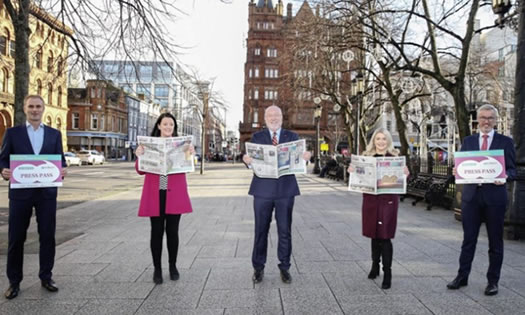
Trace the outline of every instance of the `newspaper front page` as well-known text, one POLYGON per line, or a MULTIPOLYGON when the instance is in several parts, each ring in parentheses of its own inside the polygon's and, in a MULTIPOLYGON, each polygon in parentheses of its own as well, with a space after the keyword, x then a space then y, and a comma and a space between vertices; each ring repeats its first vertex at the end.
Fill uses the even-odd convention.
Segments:
POLYGON ((246 153, 253 159, 251 165, 256 176, 263 178, 278 178, 285 175, 300 174, 306 174, 306 162, 303 158, 303 153, 305 152, 306 144, 305 139, 280 144, 276 146, 258 144, 247 142, 246 145, 246 153))
POLYGON ((349 185, 349 190, 357 192, 373 194, 406 194, 406 177, 404 173, 405 164, 405 157, 376 157, 352 155, 351 164, 355 170, 350 174, 349 185))
POLYGON ((194 172, 194 159, 189 149, 192 144, 193 138, 192 136, 177 137, 170 138, 138 136, 137 138, 138 144, 144 146, 144 154, 138 158, 138 167, 140 171, 162 175, 191 172, 194 172))

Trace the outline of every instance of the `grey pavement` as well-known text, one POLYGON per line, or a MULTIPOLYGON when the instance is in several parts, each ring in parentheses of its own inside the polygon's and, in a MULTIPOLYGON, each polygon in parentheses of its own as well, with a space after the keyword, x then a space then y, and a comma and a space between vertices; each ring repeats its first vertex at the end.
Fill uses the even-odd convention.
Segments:
MULTIPOLYGON (((456 274, 462 234, 461 223, 453 219, 453 212, 436 208, 427 212, 423 206, 412 206, 408 200, 400 205, 397 235, 394 241, 394 256, 392 289, 381 290, 381 276, 375 280, 366 279, 370 263, 370 241, 361 235, 361 195, 347 192, 342 183, 320 178, 310 174, 298 176, 302 195, 296 198, 293 220, 293 254, 291 272, 293 279, 291 284, 281 283, 276 256, 276 227, 272 222, 267 263, 263 283, 252 284, 251 250, 253 239, 253 198, 247 194, 252 172, 239 165, 213 164, 207 168, 204 175, 192 174, 188 176, 194 213, 182 216, 178 265, 181 276, 180 281, 170 281, 165 267, 163 285, 152 284, 153 270, 149 248, 149 219, 136 217, 141 189, 135 189, 68 207, 58 212, 57 250, 54 279, 60 288, 59 293, 50 293, 41 288, 38 277, 38 256, 35 251, 25 254, 24 278, 20 296, 10 302, 0 297, 0 314, 353 314, 525 314, 525 242, 507 241, 499 295, 491 297, 484 296, 485 274, 488 263, 486 232, 482 231, 468 286, 456 291, 447 290, 446 285, 456 274)), ((0 277, 0 290, 9 287, 3 271, 0 277)), ((0 270, 5 270, 6 256, 0 254, 0 270)), ((1 226, 0 235, 4 235, 8 226, 1 226)), ((163 252, 164 263, 167 267, 167 253, 163 252)), ((36 225, 33 221, 30 230, 34 234, 36 225)))

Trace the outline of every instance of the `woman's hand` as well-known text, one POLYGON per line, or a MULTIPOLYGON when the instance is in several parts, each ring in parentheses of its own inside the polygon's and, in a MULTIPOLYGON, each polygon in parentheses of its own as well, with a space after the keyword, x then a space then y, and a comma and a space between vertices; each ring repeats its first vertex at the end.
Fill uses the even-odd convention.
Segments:
POLYGON ((253 159, 247 154, 243 155, 243 161, 246 165, 250 165, 251 164, 253 159))
POLYGON ((350 173, 353 173, 355 171, 354 167, 350 164, 348 168, 347 167, 347 171, 350 173))
POLYGON ((310 151, 307 151, 303 152, 303 158, 305 161, 309 161, 311 157, 311 153, 310 151))
POLYGON ((144 149, 143 145, 139 145, 135 151, 135 155, 138 156, 140 156, 144 154, 144 149))
POLYGON ((410 174, 410 172, 407 166, 405 166, 403 170, 406 177, 407 175, 407 178, 410 174))

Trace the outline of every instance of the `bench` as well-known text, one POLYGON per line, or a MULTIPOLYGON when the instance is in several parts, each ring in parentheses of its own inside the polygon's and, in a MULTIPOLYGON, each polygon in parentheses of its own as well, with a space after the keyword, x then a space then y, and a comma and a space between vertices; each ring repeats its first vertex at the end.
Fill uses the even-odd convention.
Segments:
POLYGON ((411 204, 415 206, 419 201, 424 200, 427 202, 427 210, 431 210, 432 206, 439 205, 451 210, 453 202, 453 194, 452 184, 454 184, 454 178, 452 175, 430 174, 421 172, 414 177, 409 179, 407 185, 407 193, 400 197, 401 201, 408 197, 411 197, 415 199, 411 204))

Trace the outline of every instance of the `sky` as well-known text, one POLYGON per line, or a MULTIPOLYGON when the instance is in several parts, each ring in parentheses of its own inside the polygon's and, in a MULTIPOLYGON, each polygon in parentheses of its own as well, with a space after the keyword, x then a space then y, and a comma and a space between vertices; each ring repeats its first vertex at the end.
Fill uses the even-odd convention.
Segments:
MULTIPOLYGON (((249 0, 229 0, 230 3, 224 3, 218 0, 180 0, 175 3, 186 15, 179 14, 179 19, 173 22, 173 34, 178 44, 186 47, 179 55, 181 62, 195 68, 204 79, 210 79, 215 78, 214 88, 222 93, 229 107, 226 117, 227 130, 238 130, 239 123, 243 118, 243 101, 244 65, 246 58, 246 50, 245 45, 248 29, 248 6, 249 0)), ((489 8, 485 8, 478 13, 482 26, 490 24, 494 21, 495 17, 489 8)), ((294 11, 299 8, 301 2, 293 1, 294 11)), ((284 1, 285 5, 291 1, 284 1)))

